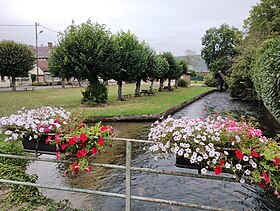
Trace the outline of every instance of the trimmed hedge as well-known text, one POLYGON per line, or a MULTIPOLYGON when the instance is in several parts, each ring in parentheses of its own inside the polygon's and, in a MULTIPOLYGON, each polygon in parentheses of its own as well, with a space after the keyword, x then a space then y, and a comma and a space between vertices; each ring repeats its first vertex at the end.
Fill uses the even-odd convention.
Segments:
POLYGON ((280 123, 280 35, 276 38, 268 41, 264 43, 261 50, 258 54, 252 68, 252 79, 254 83, 254 86, 260 100, 262 100, 268 109, 269 109, 280 123))

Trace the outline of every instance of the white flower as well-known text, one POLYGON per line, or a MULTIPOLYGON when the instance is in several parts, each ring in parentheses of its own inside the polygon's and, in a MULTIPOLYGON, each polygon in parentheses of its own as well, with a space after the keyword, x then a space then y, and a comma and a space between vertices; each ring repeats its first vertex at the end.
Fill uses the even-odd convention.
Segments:
POLYGON ((201 174, 206 174, 207 173, 207 169, 206 168, 202 168, 201 170, 201 174))
POLYGON ((209 143, 208 146, 212 148, 214 147, 213 143, 209 143))
POLYGON ((199 162, 202 161, 202 157, 200 156, 198 156, 197 158, 197 162, 198 160, 199 162))
POLYGON ((185 150, 181 149, 178 151, 178 155, 181 156, 184 154, 184 151, 185 150))
POLYGON ((245 180, 244 179, 240 179, 240 183, 244 184, 245 182, 245 180))
POLYGON ((251 164, 253 168, 257 168, 257 164, 254 162, 251 163, 251 164))
POLYGON ((229 169, 231 165, 227 162, 225 164, 225 168, 229 169))
POLYGON ((241 170, 242 169, 242 165, 240 164, 236 164, 236 169, 241 170))
POLYGON ((239 136, 237 135, 236 134, 235 138, 237 142, 240 142, 241 140, 239 136))
POLYGON ((196 148, 196 152, 199 152, 201 150, 198 148, 196 148))
POLYGON ((250 175, 251 171, 250 173, 250 170, 247 169, 245 172, 246 175, 250 175))
POLYGON ((230 154, 226 151, 224 151, 225 156, 226 155, 228 155, 230 154))
POLYGON ((6 131, 5 132, 6 135, 11 135, 12 133, 12 131, 8 130, 6 131))
POLYGON ((249 159, 249 157, 248 156, 244 156, 243 159, 244 161, 248 161, 249 159))

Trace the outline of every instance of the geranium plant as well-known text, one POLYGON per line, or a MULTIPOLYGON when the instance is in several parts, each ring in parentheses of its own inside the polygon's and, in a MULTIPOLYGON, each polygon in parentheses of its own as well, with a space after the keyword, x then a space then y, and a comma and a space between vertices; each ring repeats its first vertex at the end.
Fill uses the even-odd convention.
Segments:
POLYGON ((280 151, 280 147, 277 141, 267 138, 263 135, 261 130, 256 128, 252 123, 246 122, 244 118, 238 122, 230 118, 214 117, 209 117, 205 118, 193 118, 183 117, 176 119, 169 117, 167 119, 154 123, 149 134, 149 139, 156 142, 149 150, 162 153, 165 157, 171 154, 188 159, 190 163, 199 167, 202 174, 206 174, 208 170, 213 170, 217 176, 224 172, 231 172, 242 184, 247 180, 258 184, 262 187, 274 188, 274 194, 279 197, 280 183, 279 165, 280 151))
POLYGON ((18 111, 18 114, 0 118, 0 133, 3 133, 7 136, 6 141, 28 140, 33 142, 37 142, 43 139, 43 141, 47 144, 56 146, 56 157, 59 158, 72 160, 73 164, 65 171, 65 175, 70 172, 77 173, 81 171, 86 170, 90 173, 91 166, 89 164, 90 159, 105 148, 106 145, 111 146, 111 140, 107 139, 113 135, 113 129, 109 125, 104 126, 99 123, 92 126, 89 126, 82 123, 83 119, 81 114, 72 114, 62 108, 42 107, 41 108, 28 110, 24 109, 18 111))

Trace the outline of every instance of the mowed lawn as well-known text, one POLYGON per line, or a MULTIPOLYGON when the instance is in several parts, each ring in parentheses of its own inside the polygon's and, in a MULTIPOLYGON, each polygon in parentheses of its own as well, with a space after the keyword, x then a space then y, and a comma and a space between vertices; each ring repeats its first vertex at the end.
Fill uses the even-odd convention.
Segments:
MULTIPOLYGON (((70 111, 80 110, 84 110, 87 116, 107 116, 118 115, 141 114, 156 114, 164 111, 173 106, 212 89, 208 87, 201 87, 197 86, 193 87, 175 89, 173 92, 157 92, 152 96, 133 97, 135 88, 135 84, 123 84, 123 94, 127 94, 130 93, 132 97, 123 101, 117 101, 117 86, 113 85, 109 86, 109 98, 106 105, 90 107, 81 104, 81 100, 82 96, 81 92, 85 87, 73 88, 44 89, 33 91, 1 92, 0 93, 0 117, 9 115, 15 113, 23 107, 28 108, 37 108, 43 106, 51 106, 62 107, 70 111)), ((148 84, 141 85, 141 89, 148 89, 148 84)))

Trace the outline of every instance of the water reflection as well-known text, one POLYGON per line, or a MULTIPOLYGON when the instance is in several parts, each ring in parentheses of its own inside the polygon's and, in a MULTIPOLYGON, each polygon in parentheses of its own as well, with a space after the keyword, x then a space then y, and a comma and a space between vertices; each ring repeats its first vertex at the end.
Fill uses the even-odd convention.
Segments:
MULTIPOLYGON (((280 203, 274 196, 257 186, 226 182, 181 177, 177 177, 136 172, 132 172, 132 194, 142 196, 176 200, 222 208, 238 210, 279 210, 280 203)), ((28 169, 28 172, 39 174, 39 183, 44 184, 53 184, 107 191, 118 193, 125 193, 125 172, 122 170, 98 168, 94 168, 94 174, 90 175, 83 175, 82 177, 66 178, 62 176, 63 167, 51 163, 33 162, 28 169)), ((204 111, 207 106, 208 110, 213 113, 218 111, 223 114, 225 110, 237 116, 245 115, 255 117, 260 123, 263 129, 267 135, 272 136, 280 132, 280 128, 276 121, 261 107, 257 105, 231 100, 228 94, 224 93, 213 93, 209 95, 174 114, 174 117, 179 117, 185 115, 192 117, 208 116, 208 112, 204 111)), ((83 209, 106 210, 125 210, 125 200, 116 198, 73 193, 44 190, 44 194, 57 200, 68 198, 74 206, 83 209)), ((194 172, 195 170, 180 169, 174 166, 175 158, 165 159, 155 159, 154 155, 142 149, 146 145, 133 143, 133 166, 163 169, 177 171, 181 171, 194 172)), ((150 123, 113 123, 112 126, 116 128, 116 131, 119 137, 147 139, 150 123)), ((96 162, 125 165, 125 143, 116 141, 113 147, 107 154, 100 155, 96 162)), ((181 207, 171 206, 145 202, 132 201, 132 210, 195 210, 181 207)))

